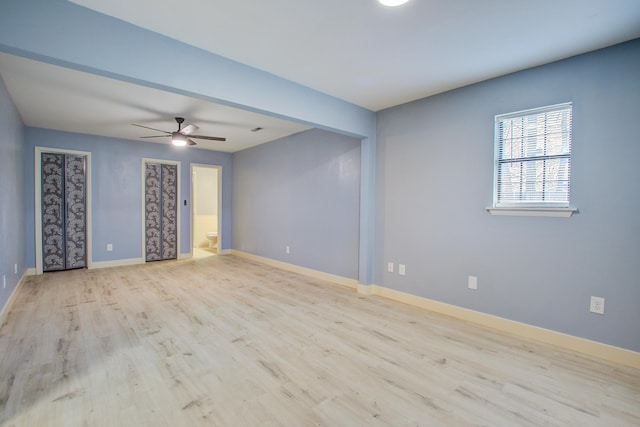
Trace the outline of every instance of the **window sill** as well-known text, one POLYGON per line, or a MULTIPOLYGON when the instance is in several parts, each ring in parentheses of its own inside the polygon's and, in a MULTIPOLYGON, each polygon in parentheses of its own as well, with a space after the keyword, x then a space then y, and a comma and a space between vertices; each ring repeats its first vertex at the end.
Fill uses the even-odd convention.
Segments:
POLYGON ((578 212, 578 209, 569 207, 570 208, 534 208, 502 207, 491 207, 486 209, 491 215, 498 216, 524 216, 547 217, 562 217, 566 218, 571 217, 574 213, 578 212))

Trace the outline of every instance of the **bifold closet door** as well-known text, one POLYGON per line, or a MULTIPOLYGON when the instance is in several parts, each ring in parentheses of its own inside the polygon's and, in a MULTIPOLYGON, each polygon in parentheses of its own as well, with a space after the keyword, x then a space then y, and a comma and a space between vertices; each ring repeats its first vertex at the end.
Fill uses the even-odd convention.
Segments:
POLYGON ((86 158, 82 156, 54 153, 41 153, 41 202, 43 270, 45 272, 86 267, 86 158))
POLYGON ((147 163, 145 169, 145 261, 157 261, 177 258, 177 165, 147 163))

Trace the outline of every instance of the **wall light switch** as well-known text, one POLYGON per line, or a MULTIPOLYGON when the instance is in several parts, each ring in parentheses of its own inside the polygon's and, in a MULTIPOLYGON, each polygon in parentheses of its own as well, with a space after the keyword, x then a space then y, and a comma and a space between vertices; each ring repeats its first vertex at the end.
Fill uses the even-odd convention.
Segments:
POLYGON ((286 254, 290 254, 290 246, 287 245, 285 248, 285 250, 286 254))
POLYGON ((398 274, 404 276, 406 273, 406 266, 403 264, 399 264, 398 267, 398 274))
POLYGON ((18 272, 18 266, 17 264, 18 263, 14 264, 14 274, 17 274, 18 272))
POLYGON ((394 271, 394 263, 392 262, 388 262, 387 265, 387 270, 389 273, 393 273, 394 271))
POLYGON ((477 290, 478 282, 478 278, 475 276, 468 276, 468 288, 470 289, 477 290))

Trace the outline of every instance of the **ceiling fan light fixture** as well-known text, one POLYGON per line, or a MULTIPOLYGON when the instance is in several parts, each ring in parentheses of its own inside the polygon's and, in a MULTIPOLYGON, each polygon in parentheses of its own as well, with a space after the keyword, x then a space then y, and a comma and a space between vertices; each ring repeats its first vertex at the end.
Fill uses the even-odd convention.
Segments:
POLYGON ((408 0, 377 0, 383 5, 393 7, 402 5, 408 2, 408 0))
POLYGON ((183 146, 187 145, 188 139, 186 136, 180 133, 176 132, 172 133, 172 144, 178 146, 183 146))
POLYGON ((201 139, 213 141, 218 141, 222 142, 226 141, 226 138, 222 137, 203 135, 196 135, 192 133, 198 129, 197 126, 190 124, 186 125, 183 129, 182 124, 185 118, 179 117, 175 117, 175 119, 178 124, 178 130, 173 132, 168 131, 134 123, 131 125, 138 127, 163 133, 164 135, 143 136, 139 138, 149 138, 170 137, 172 145, 181 146, 189 145, 192 146, 197 145, 193 139, 201 139))

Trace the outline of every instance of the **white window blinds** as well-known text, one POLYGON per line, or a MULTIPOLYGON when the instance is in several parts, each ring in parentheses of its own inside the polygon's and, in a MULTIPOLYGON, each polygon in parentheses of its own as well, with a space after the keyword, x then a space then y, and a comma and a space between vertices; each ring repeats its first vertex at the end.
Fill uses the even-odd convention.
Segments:
POLYGON ((571 102, 547 107, 496 116, 495 123, 496 155, 494 197, 494 207, 529 207, 533 208, 548 207, 569 207, 570 185, 572 109, 571 102))

